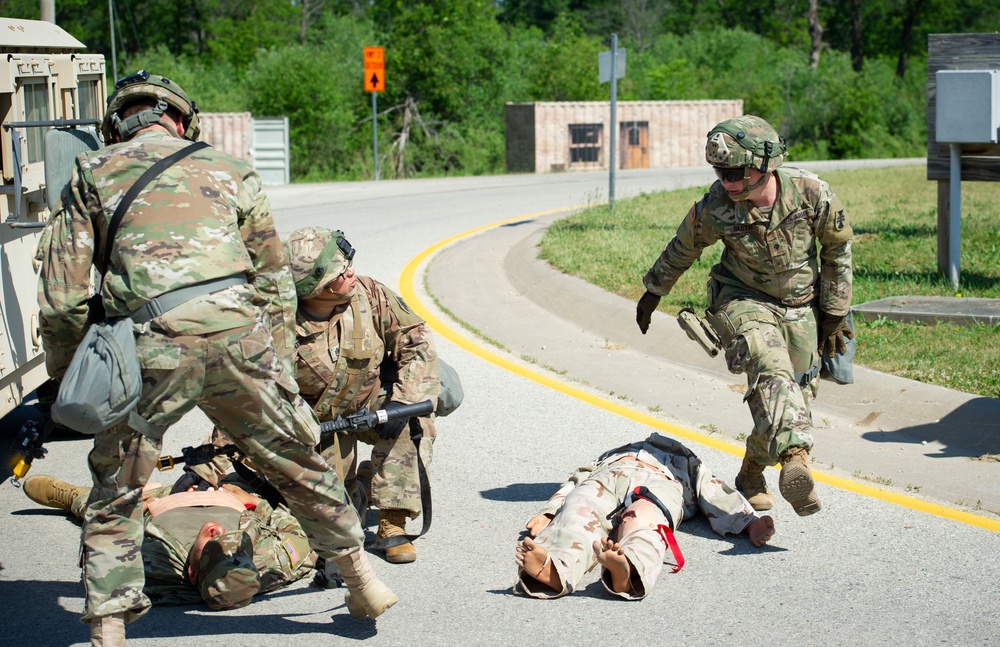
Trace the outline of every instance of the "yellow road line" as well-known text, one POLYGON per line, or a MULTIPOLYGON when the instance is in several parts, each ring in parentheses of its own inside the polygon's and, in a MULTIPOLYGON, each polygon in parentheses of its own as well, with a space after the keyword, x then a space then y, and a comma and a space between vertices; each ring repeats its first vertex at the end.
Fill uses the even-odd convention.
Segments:
MULTIPOLYGON (((400 280, 400 294, 411 308, 426 321, 433 330, 465 350, 493 364, 547 387, 616 414, 649 426, 673 436, 696 442, 741 458, 745 450, 730 443, 658 419, 559 381, 547 375, 523 366, 484 348, 481 344, 460 334, 437 318, 419 299, 415 287, 417 269, 433 254, 452 243, 480 232, 508 224, 579 209, 585 205, 569 207, 533 213, 501 221, 473 229, 438 242, 417 255, 403 270, 400 280)), ((837 488, 878 499, 904 507, 1000 533, 1000 520, 993 519, 943 506, 814 470, 815 480, 837 488)))

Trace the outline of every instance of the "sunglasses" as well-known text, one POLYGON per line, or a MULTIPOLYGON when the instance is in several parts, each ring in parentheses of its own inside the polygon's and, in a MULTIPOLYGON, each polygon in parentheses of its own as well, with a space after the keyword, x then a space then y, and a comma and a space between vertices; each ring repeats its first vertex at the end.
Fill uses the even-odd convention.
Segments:
POLYGON ((745 171, 744 167, 727 168, 719 167, 713 167, 718 178, 720 180, 731 183, 737 182, 743 180, 745 175, 745 171))

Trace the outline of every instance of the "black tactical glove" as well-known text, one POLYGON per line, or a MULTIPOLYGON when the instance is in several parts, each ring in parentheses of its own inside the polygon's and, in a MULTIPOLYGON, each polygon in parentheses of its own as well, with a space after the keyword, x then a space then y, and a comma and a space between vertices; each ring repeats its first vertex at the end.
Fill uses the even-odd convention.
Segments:
POLYGON ((818 350, 821 356, 825 355, 831 358, 838 354, 843 355, 847 349, 846 342, 855 336, 846 323, 846 315, 831 315, 820 311, 819 316, 819 345, 818 350))
POLYGON ((636 309, 636 321, 642 334, 646 334, 650 324, 652 315, 662 298, 648 291, 639 299, 636 309))
POLYGON ((195 487, 197 491, 205 491, 214 487, 210 482, 204 479, 194 471, 185 470, 172 488, 170 494, 175 494, 188 491, 188 488, 195 487))
MULTIPOLYGON (((396 440, 407 425, 409 418, 399 418, 401 419, 391 420, 387 422, 376 426, 376 430, 380 438, 384 440, 396 440)), ((383 407, 388 413, 405 405, 393 401, 390 401, 383 407)))

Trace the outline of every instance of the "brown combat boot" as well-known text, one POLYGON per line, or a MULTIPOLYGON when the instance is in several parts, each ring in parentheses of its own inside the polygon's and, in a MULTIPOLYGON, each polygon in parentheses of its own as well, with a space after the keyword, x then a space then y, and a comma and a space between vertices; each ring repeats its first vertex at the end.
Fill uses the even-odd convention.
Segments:
POLYGON ((756 511, 763 511, 770 510, 774 503, 773 495, 767 486, 763 472, 765 468, 753 462, 745 455, 738 475, 735 480, 736 489, 740 491, 756 511))
POLYGON ((779 458, 782 466, 779 481, 779 490, 781 494, 792 506, 795 512, 800 516, 807 516, 819 511, 821 507, 809 466, 809 459, 808 450, 801 447, 794 447, 785 451, 779 458))
POLYGON ((37 475, 26 478, 22 484, 24 493, 33 501, 41 505, 60 509, 72 512, 72 503, 78 496, 89 493, 90 488, 82 488, 46 475, 37 475))
POLYGON ((92 647, 125 647, 125 631, 124 614, 115 614, 108 616, 95 617, 90 623, 91 629, 91 643, 92 647))
MULTIPOLYGON (((382 539, 396 536, 405 535, 406 511, 394 509, 380 510, 379 526, 376 539, 382 539)), ((414 546, 410 541, 400 545, 391 547, 385 549, 386 560, 391 563, 410 563, 416 560, 416 552, 414 546)))
POLYGON ((357 618, 369 617, 373 619, 398 602, 398 598, 389 587, 379 580, 367 558, 367 554, 361 549, 349 555, 337 558, 336 562, 348 590, 345 595, 345 602, 351 616, 357 618))

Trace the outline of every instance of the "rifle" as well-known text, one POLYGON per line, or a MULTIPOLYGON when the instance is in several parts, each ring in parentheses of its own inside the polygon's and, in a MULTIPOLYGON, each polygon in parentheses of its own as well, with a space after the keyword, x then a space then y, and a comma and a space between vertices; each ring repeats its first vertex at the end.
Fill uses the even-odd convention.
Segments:
MULTIPOLYGON (((365 407, 347 416, 338 416, 334 419, 320 424, 321 436, 319 447, 331 444, 335 433, 370 429, 379 424, 399 419, 423 416, 432 413, 434 408, 430 399, 410 405, 404 405, 392 410, 378 410, 371 412, 365 407)), ((217 456, 225 454, 232 458, 239 451, 235 443, 217 447, 212 444, 205 444, 195 447, 183 447, 180 456, 175 457, 167 456, 161 457, 157 463, 157 469, 161 471, 172 469, 175 465, 185 463, 190 466, 208 463, 217 456)))
POLYGON ((24 421, 11 446, 8 463, 5 467, 10 470, 11 476, 10 482, 16 487, 21 487, 20 482, 26 475, 35 459, 44 458, 47 453, 44 444, 56 426, 49 412, 58 392, 58 380, 50 379, 39 386, 36 392, 38 399, 38 409, 43 415, 42 420, 28 419, 24 421))

